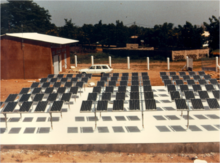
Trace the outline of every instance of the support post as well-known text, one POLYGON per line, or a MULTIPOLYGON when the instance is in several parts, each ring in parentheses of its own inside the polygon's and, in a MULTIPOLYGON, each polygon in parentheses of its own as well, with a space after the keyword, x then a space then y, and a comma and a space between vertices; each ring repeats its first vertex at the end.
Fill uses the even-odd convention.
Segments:
POLYGON ((68 105, 70 111, 70 102, 68 102, 68 105))
POLYGON ((20 113, 20 120, 22 117, 22 113, 20 113))
POLYGON ((97 126, 96 117, 96 106, 95 108, 95 130, 97 126))
POLYGON ((6 129, 7 131, 7 116, 8 115, 4 114, 5 118, 6 129))
POLYGON ((62 109, 60 113, 61 113, 61 119, 62 117, 62 109))
POLYGON ((187 130, 189 127, 189 110, 187 110, 187 130))
POLYGON ((143 109, 142 110, 142 126, 144 129, 144 120, 143 109))
POLYGON ((129 70, 130 68, 130 57, 127 57, 127 64, 129 70))
POLYGON ((77 56, 75 54, 75 67, 77 67, 77 56))
POLYGON ((186 57, 187 67, 187 71, 189 66, 188 56, 186 57))
POLYGON ((218 72, 218 57, 216 57, 216 72, 218 72))
POLYGON ((94 59, 92 55, 91 57, 91 64, 93 67, 94 63, 94 59))
POLYGON ((170 60, 168 56, 167 59, 167 69, 170 70, 170 60))
POLYGON ((149 65, 149 57, 147 57, 147 69, 150 70, 149 65))
POLYGON ((52 113, 50 113, 50 115, 51 127, 53 130, 52 119, 52 113))
POLYGON ((109 65, 111 68, 111 56, 109 56, 109 65))

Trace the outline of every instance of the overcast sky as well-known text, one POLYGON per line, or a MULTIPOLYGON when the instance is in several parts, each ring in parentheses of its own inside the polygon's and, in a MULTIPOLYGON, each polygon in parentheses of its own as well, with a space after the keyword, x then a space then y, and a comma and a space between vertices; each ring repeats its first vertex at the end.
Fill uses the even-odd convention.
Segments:
POLYGON ((72 21, 75 25, 80 26, 84 24, 96 24, 100 19, 105 24, 113 23, 117 20, 123 21, 124 25, 129 25, 135 22, 137 25, 147 27, 152 27, 156 24, 162 24, 165 22, 172 23, 176 26, 185 24, 186 20, 190 22, 194 25, 201 25, 204 21, 209 22, 208 18, 214 15, 217 17, 219 16, 219 1, 179 1, 163 1, 165 0, 157 1, 105 1, 107 0, 97 1, 92 0, 84 1, 76 1, 71 0, 67 1, 50 1, 34 0, 34 2, 48 10, 52 17, 52 22, 58 26, 64 26, 64 19, 72 19, 72 21))

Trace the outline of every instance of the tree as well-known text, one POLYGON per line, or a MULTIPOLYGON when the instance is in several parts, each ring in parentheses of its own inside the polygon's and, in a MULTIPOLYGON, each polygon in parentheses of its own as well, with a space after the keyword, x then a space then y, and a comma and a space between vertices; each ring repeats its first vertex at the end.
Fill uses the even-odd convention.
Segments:
POLYGON ((62 37, 73 39, 76 39, 77 37, 77 27, 72 23, 72 19, 69 20, 65 19, 64 18, 65 22, 65 24, 62 28, 61 26, 59 30, 59 35, 62 37))

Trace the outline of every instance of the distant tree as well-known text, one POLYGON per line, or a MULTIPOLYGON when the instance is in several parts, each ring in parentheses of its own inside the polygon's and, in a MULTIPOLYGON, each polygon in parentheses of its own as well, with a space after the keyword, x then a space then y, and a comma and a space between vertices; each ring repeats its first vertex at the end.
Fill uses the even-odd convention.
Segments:
POLYGON ((73 22, 72 24, 72 19, 69 20, 65 19, 64 18, 65 24, 65 25, 59 28, 59 36, 66 38, 75 39, 77 38, 77 34, 78 34, 77 28, 73 22))

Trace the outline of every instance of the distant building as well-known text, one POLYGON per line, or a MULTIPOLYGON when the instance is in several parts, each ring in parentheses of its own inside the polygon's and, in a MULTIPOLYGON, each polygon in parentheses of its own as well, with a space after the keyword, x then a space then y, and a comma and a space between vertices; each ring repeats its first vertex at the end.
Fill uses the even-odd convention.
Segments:
POLYGON ((33 79, 45 77, 49 74, 56 74, 70 68, 70 51, 69 44, 78 42, 78 40, 69 39, 42 34, 36 33, 6 33, 5 35, 1 35, 1 59, 0 57, 1 65, 1 79, 33 79))

